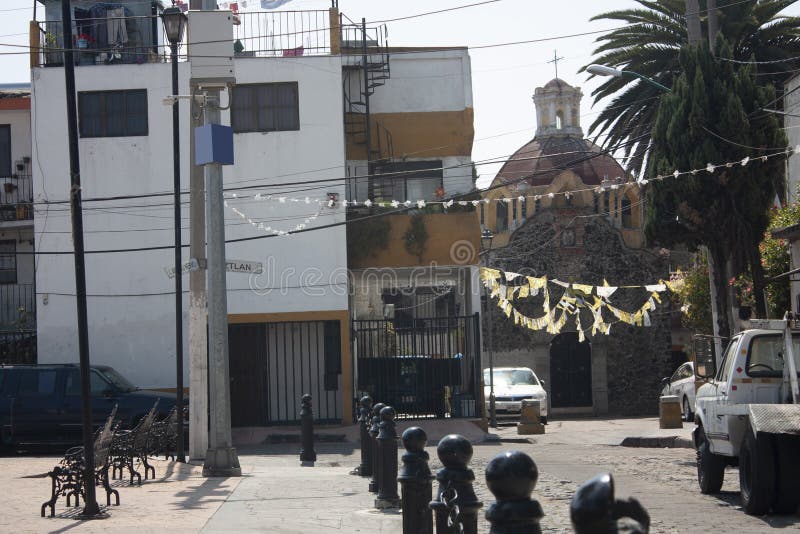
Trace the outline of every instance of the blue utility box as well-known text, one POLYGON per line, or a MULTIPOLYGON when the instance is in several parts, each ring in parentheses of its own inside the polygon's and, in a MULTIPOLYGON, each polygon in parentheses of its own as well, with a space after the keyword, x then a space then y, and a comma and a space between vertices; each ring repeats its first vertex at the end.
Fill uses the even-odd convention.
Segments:
POLYGON ((195 128, 195 165, 217 164, 224 165, 234 165, 233 137, 233 130, 231 127, 215 124, 208 124, 195 128))

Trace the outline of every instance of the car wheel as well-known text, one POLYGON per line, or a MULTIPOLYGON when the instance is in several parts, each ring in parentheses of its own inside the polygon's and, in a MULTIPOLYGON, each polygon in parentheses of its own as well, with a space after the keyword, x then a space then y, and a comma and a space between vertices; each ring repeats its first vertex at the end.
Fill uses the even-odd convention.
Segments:
POLYGON ((702 493, 707 494, 718 493, 722 486, 724 478, 725 460, 722 456, 717 455, 711 452, 709 444, 705 436, 703 428, 698 428, 697 449, 696 453, 697 461, 698 482, 702 493))
POLYGON ((762 515, 768 512, 773 499, 775 479, 774 468, 774 456, 771 439, 766 434, 757 438, 748 426, 739 457, 739 472, 741 503, 745 513, 752 515, 762 515))
POLYGON ((687 422, 693 422, 693 414, 690 408, 688 397, 684 396, 682 403, 683 409, 684 420, 687 422))

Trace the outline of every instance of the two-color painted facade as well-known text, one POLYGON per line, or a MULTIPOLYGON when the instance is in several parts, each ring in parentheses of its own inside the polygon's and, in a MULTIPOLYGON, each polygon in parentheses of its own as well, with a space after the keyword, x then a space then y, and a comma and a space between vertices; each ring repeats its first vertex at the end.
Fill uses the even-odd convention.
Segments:
MULTIPOLYGON (((349 422, 359 393, 353 321, 372 319, 372 308, 384 319, 385 295, 410 284, 445 304, 429 309, 439 317, 463 316, 475 321, 478 303, 473 297, 479 243, 476 211, 423 212, 428 235, 425 246, 410 253, 403 244, 414 213, 390 215, 389 245, 358 259, 348 258, 348 243, 353 237, 346 219, 364 214, 363 200, 430 200, 472 191, 472 101, 469 56, 465 48, 427 50, 389 49, 381 38, 382 29, 361 27, 332 9, 328 11, 240 13, 233 37, 239 44, 233 61, 236 83, 223 99, 222 123, 234 127, 234 165, 225 166, 227 258, 263 264, 262 272, 227 274, 231 389, 234 426, 255 426, 296 421, 299 395, 311 392, 318 420, 349 422), (278 16, 313 32, 247 35, 248 28, 272 28, 278 16), (372 268, 383 272, 375 285, 365 273, 372 268), (361 201, 361 208, 346 207, 346 202, 361 201), (430 283, 420 282, 419 268, 430 283)), ((142 388, 175 387, 174 286, 166 271, 172 262, 172 197, 147 195, 172 191, 172 115, 161 102, 170 92, 170 66, 165 60, 160 19, 133 15, 125 23, 132 50, 122 41, 118 58, 90 44, 77 55, 76 80, 87 271, 90 351, 92 363, 111 365, 142 388), (114 201, 91 201, 108 196, 125 197, 114 201)), ((68 205, 50 202, 33 221, 39 258, 36 271, 39 363, 78 361, 74 279, 68 205)), ((43 49, 32 56, 31 130, 34 138, 32 179, 35 198, 59 202, 68 199, 68 161, 63 60, 57 49, 60 20, 44 20, 32 25, 32 37, 43 49)), ((454 328, 436 328, 439 343, 423 355, 427 358, 480 358, 471 348, 456 349, 454 328)), ((182 189, 189 190, 190 106, 181 103, 182 189)), ((191 49, 188 62, 179 63, 179 94, 189 94, 191 49)), ((189 195, 183 196, 182 243, 190 238, 189 195)), ((85 1, 72 3, 82 25, 93 19, 85 1)), ((188 351, 188 317, 184 313, 184 351, 188 351)), ((188 283, 184 283, 184 311, 188 310, 188 283)), ((182 354, 188 384, 189 360, 182 354)), ((448 400, 460 391, 447 387, 448 400)))

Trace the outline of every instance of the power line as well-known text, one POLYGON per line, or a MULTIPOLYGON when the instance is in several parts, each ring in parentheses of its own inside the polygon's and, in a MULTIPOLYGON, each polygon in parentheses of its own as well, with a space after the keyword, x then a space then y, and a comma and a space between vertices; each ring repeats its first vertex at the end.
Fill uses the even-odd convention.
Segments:
POLYGON ((393 18, 381 20, 369 21, 368 24, 380 24, 390 22, 400 21, 418 18, 430 15, 437 14, 459 10, 499 2, 503 0, 487 0, 480 2, 433 11, 425 12, 407 16, 393 18))

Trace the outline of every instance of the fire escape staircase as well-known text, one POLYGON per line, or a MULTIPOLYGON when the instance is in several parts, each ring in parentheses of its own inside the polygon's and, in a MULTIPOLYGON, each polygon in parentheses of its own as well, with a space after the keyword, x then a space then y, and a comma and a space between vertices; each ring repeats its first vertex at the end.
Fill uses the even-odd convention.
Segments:
MULTIPOLYGON (((342 24, 342 53, 345 57, 343 61, 344 125, 346 138, 350 144, 365 146, 365 158, 368 162, 368 173, 372 175, 374 164, 390 162, 394 159, 392 135, 388 129, 370 117, 370 99, 376 89, 384 85, 390 77, 390 55, 388 49, 386 25, 368 28, 363 20, 361 24, 342 24)), ((367 196, 372 199, 384 196, 374 188, 378 185, 370 178, 367 196)), ((347 195, 352 199, 356 195, 347 195)))

